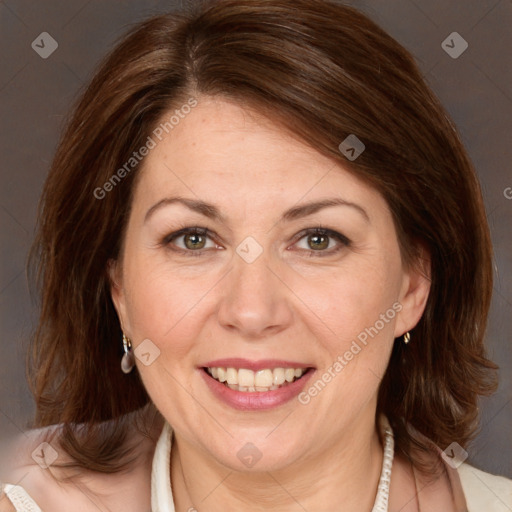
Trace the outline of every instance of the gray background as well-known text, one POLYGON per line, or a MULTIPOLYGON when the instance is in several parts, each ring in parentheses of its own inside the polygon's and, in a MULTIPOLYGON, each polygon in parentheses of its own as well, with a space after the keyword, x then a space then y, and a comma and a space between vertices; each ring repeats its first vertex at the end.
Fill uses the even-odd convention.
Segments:
MULTIPOLYGON (((2 0, 0 4, 0 117, 1 121, 0 176, 0 440, 6 443, 14 435, 26 429, 34 407, 24 378, 24 352, 37 315, 37 305, 30 299, 24 268, 27 253, 33 234, 37 201, 70 103, 86 83, 98 61, 131 24, 148 16, 178 7, 180 2, 136 0, 112 1, 86 0, 2 0), (42 32, 48 32, 58 43, 58 49, 47 59, 42 59, 30 46, 42 32)), ((454 119, 478 171, 482 183, 495 252, 496 278, 487 339, 490 356, 501 366, 500 389, 493 397, 482 400, 482 432, 469 450, 469 462, 487 471, 512 477, 511 436, 512 411, 511 358, 510 342, 512 331, 512 243, 511 239, 512 199, 507 199, 505 190, 512 185, 512 87, 512 58, 511 54, 512 0, 352 0, 351 4, 362 9, 415 55, 427 79, 454 119), (469 43, 468 49, 457 59, 451 58, 442 48, 441 43, 455 30, 469 43)))

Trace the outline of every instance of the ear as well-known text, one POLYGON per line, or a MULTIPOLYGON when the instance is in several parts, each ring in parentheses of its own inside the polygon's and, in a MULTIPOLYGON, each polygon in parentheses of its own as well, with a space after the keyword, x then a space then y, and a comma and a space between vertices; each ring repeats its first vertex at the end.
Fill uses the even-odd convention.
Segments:
POLYGON ((402 286, 400 293, 399 302, 402 306, 395 325, 395 337, 401 336, 415 327, 421 318, 425 309, 430 291, 431 283, 431 260, 430 255, 425 247, 421 247, 417 260, 413 263, 409 269, 404 270, 402 286))
POLYGON ((111 297, 119 319, 122 330, 129 336, 130 328, 126 308, 126 300, 122 277, 122 270, 120 262, 117 260, 109 259, 107 263, 107 270, 110 286, 111 297))

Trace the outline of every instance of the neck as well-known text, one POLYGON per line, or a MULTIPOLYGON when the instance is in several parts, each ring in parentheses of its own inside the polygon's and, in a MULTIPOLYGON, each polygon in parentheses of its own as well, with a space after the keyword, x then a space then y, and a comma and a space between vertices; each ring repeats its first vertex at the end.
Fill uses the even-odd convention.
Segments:
POLYGON ((213 460, 205 458, 204 453, 196 449, 175 433, 171 454, 171 479, 176 510, 188 510, 193 508, 201 512, 218 512, 240 507, 247 511, 263 510, 284 512, 302 510, 333 510, 347 512, 371 511, 375 498, 382 465, 383 450, 373 421, 365 429, 358 426, 338 437, 340 441, 326 449, 279 470, 255 472, 240 472, 229 469, 213 460))

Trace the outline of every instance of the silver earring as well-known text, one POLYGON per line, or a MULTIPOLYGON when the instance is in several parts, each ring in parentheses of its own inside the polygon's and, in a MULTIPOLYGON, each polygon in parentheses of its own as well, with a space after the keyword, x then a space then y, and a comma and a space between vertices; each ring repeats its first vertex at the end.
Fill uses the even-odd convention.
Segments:
POLYGON ((403 340, 405 344, 408 344, 410 341, 411 335, 410 337, 410 332, 406 332, 403 336, 403 340))
POLYGON ((123 332, 123 339, 122 337, 123 344, 124 354, 121 361, 121 368, 123 373, 127 374, 131 372, 135 366, 135 362, 133 353, 131 350, 132 346, 131 341, 123 332))

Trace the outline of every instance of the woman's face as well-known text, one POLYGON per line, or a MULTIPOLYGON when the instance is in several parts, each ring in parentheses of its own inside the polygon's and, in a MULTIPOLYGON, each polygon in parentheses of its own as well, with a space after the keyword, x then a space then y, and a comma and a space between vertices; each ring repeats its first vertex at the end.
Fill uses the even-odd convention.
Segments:
POLYGON ((136 187, 121 257, 112 268, 112 294, 125 333, 133 340, 137 369, 152 400, 179 436, 195 449, 234 469, 248 469, 261 456, 255 466, 260 470, 276 469, 317 456, 339 443, 372 433, 378 387, 386 369, 394 339, 413 327, 422 314, 428 292, 427 279, 403 268, 394 225, 386 202, 379 193, 330 160, 286 134, 282 129, 234 104, 219 99, 204 98, 148 153, 136 187), (181 229, 199 227, 203 232, 177 234, 181 229), (204 369, 212 366, 215 380, 204 369), (227 378, 231 388, 218 380, 227 378), (300 379, 288 382, 307 370, 300 379))

